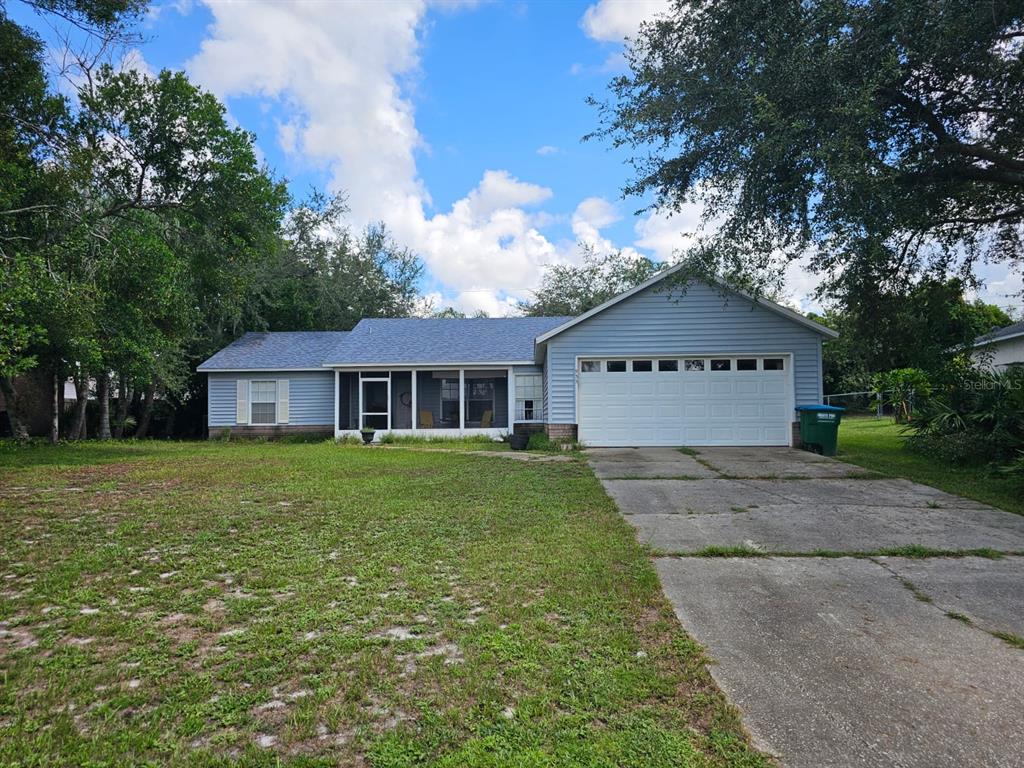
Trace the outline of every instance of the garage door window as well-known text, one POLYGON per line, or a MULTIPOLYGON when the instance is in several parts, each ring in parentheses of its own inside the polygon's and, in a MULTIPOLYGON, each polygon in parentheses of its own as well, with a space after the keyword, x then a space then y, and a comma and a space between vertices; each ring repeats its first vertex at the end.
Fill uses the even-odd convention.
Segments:
POLYGON ((633 360, 632 367, 633 372, 652 372, 653 368, 653 364, 651 360, 633 360))
POLYGON ((601 368, 601 361, 581 361, 581 372, 600 372, 601 368))
POLYGON ((684 371, 705 371, 705 361, 702 359, 689 359, 684 361, 684 371))
POLYGON ((731 359, 711 359, 711 371, 731 371, 731 359))
POLYGON ((678 371, 678 360, 658 360, 658 368, 659 372, 671 372, 678 371))
POLYGON ((606 371, 610 373, 617 372, 626 372, 626 360, 609 360, 606 364, 606 371))
POLYGON ((763 361, 763 370, 780 371, 784 369, 784 358, 765 358, 763 361))
POLYGON ((747 359, 741 358, 736 360, 736 367, 737 371, 757 371, 757 359, 753 358, 747 359))

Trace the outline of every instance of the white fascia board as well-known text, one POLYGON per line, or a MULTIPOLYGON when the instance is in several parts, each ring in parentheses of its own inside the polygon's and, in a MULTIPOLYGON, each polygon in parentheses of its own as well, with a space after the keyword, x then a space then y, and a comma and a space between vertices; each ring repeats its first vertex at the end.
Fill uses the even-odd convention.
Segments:
POLYGON ((471 362, 405 362, 383 363, 323 363, 323 368, 362 370, 375 369, 392 370, 424 369, 431 370, 440 370, 456 368, 466 368, 487 369, 514 366, 527 365, 531 366, 535 365, 534 360, 521 360, 517 361, 471 362))
POLYGON ((1024 337, 1024 331, 1023 331, 978 342, 975 342, 971 347, 976 349, 989 346, 1018 338, 1024 337))
MULTIPOLYGON (((614 297, 571 320, 537 337, 535 342, 539 347, 550 339, 568 329, 654 285, 681 270, 686 264, 678 264, 655 275, 644 282, 614 297)), ((729 285, 723 280, 715 279, 716 283, 727 290, 793 321, 803 325, 823 335, 833 338, 839 337, 838 332, 812 320, 793 310, 763 298, 757 298, 729 285)))
POLYGON ((258 373, 281 372, 321 372, 324 368, 298 368, 276 367, 250 368, 207 368, 197 367, 197 373, 258 373))

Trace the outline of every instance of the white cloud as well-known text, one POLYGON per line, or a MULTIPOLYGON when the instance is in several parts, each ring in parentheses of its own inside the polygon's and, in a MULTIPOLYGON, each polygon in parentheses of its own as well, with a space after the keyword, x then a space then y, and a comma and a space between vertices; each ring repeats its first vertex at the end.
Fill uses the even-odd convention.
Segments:
MULTIPOLYGON (((670 0, 601 0, 588 7, 580 21, 580 25, 586 36, 593 40, 604 43, 623 44, 626 40, 635 38, 642 22, 651 20, 657 16, 664 14, 670 10, 670 0)), ((622 49, 611 52, 596 71, 606 73, 623 71, 628 67, 622 49)), ((580 65, 573 65, 572 75, 578 74, 585 69, 580 65)))
POLYGON ((669 11, 670 5, 669 0, 602 0, 587 8, 580 22, 582 28, 586 35, 595 41, 621 43, 626 38, 635 37, 642 22, 669 11))
MULTIPOLYGON (((253 95, 278 101, 293 116, 278 125, 278 140, 283 149, 331 172, 331 188, 347 193, 355 224, 384 220, 399 240, 421 253, 434 278, 443 283, 465 308, 482 308, 492 313, 512 294, 524 296, 537 284, 544 265, 560 258, 556 247, 538 231, 552 217, 525 209, 551 199, 551 189, 517 179, 504 170, 486 170, 477 186, 445 212, 432 213, 430 197, 416 170, 415 153, 425 145, 415 125, 413 106, 400 87, 400 79, 415 74, 419 63, 418 33, 428 7, 420 0, 396 0, 387 3, 303 4, 209 4, 215 22, 189 67, 195 78, 222 97, 253 95)), ((445 11, 464 4, 447 3, 445 11)))
POLYGON ((537 185, 520 181, 503 170, 498 171, 487 170, 478 187, 471 192, 465 200, 475 218, 485 217, 498 210, 514 208, 540 203, 551 197, 552 193, 550 189, 537 185))
POLYGON ((559 153, 561 151, 558 147, 550 145, 543 145, 536 150, 536 154, 543 156, 547 156, 559 153))

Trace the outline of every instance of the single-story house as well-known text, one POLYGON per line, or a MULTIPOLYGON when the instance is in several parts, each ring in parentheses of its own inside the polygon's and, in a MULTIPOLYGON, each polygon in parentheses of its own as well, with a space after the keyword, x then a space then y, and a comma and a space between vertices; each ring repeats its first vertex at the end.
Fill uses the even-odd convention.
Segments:
POLYGON ((208 425, 210 434, 276 435, 303 431, 346 436, 366 426, 385 432, 431 436, 484 434, 497 437, 512 431, 544 430, 555 439, 576 439, 590 446, 691 445, 786 446, 797 440, 795 406, 822 401, 822 341, 837 333, 786 307, 709 282, 670 280, 677 266, 577 317, 531 317, 488 319, 363 319, 350 331, 248 333, 198 366, 208 377, 208 425))
POLYGON ((992 331, 977 338, 974 343, 972 357, 978 364, 990 367, 995 370, 1003 370, 1012 365, 1024 365, 1024 320, 992 331))

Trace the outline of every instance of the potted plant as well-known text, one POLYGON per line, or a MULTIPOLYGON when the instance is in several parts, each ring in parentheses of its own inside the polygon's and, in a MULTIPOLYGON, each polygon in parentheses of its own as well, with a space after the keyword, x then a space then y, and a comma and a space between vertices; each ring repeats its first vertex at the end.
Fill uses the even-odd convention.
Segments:
POLYGON ((360 431, 364 444, 370 444, 373 442, 376 430, 373 427, 365 426, 360 429, 360 431))

